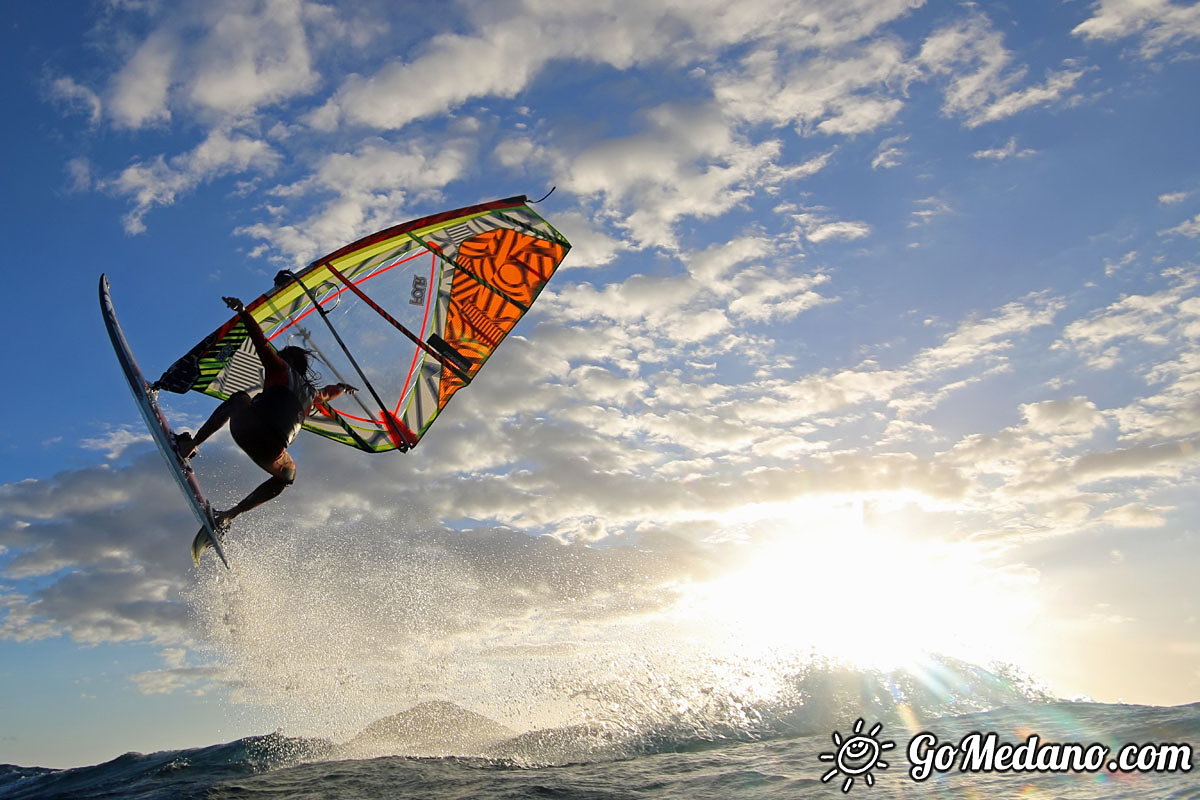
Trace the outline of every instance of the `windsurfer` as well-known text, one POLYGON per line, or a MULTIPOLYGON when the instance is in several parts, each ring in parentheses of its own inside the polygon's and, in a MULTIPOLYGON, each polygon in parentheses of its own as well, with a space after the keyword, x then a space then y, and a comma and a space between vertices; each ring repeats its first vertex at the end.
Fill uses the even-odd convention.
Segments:
POLYGON ((344 393, 354 393, 356 388, 344 383, 333 384, 317 390, 309 365, 309 351, 295 346, 287 346, 277 352, 269 343, 258 323, 237 298, 223 297, 225 304, 237 313, 250 336, 265 373, 263 391, 252 397, 245 391, 235 392, 219 406, 194 436, 185 432, 176 436, 175 447, 180 457, 186 460, 195 455, 197 448, 228 422, 233 440, 270 477, 232 508, 214 514, 217 531, 226 531, 234 518, 273 499, 296 480, 296 466, 287 449, 301 429, 303 421, 315 404, 328 402, 344 393))

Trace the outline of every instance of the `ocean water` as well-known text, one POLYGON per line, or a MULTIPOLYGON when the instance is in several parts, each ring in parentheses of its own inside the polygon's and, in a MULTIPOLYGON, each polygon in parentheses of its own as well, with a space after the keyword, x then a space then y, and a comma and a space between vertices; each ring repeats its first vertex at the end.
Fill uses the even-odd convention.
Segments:
POLYGON ((450 703, 433 702, 378 722, 349 742, 267 735, 190 750, 124 755, 105 764, 65 770, 0 766, 0 797, 5 798, 426 798, 681 798, 898 798, 922 797, 987 798, 1137 798, 1141 800, 1181 800, 1200 797, 1200 767, 1191 768, 1194 744, 1200 743, 1200 704, 1166 708, 1029 699, 985 711, 923 719, 909 703, 871 710, 866 717, 797 708, 746 709, 747 725, 704 728, 680 717, 676 726, 631 733, 598 723, 527 733, 496 740, 503 727, 450 703), (927 732, 953 748, 972 733, 994 733, 1002 746, 1035 743, 1045 748, 1069 743, 1104 748, 1105 762, 1101 769, 1072 771, 1003 771, 961 770, 962 759, 918 782, 909 773, 930 751, 910 760, 907 747, 917 732, 927 732), (1127 745, 1188 744, 1172 766, 1165 760, 1148 770, 1112 771, 1108 763, 1127 745), (839 762, 821 755, 838 753, 835 730, 843 746, 857 735, 880 743, 879 758, 839 762), (843 770, 823 781, 835 763, 855 772, 855 781, 848 785, 843 770), (378 755, 406 749, 423 755, 378 755), (809 730, 817 724, 834 726, 825 731, 809 730))

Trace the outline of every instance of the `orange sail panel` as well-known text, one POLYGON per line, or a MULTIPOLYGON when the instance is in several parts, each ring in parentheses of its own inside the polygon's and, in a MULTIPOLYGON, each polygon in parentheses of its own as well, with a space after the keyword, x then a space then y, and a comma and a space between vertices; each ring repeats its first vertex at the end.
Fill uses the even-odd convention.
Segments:
MULTIPOLYGON (((490 231, 465 243, 459 249, 458 266, 452 286, 444 340, 461 354, 468 355, 476 362, 471 374, 512 329, 532 303, 564 257, 569 244, 541 239, 512 229, 490 231)), ((442 380, 439 405, 444 406, 451 395, 464 384, 458 376, 450 375, 442 380)))

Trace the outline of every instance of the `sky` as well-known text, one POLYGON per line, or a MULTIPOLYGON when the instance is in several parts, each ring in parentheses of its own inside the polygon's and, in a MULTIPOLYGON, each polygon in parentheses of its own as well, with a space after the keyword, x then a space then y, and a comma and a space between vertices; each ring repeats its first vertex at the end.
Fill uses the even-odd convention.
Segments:
MULTIPOLYGON (((520 730, 577 720, 579 700, 630 683, 689 698, 736 662, 763 693, 788 659, 813 653, 881 667, 917 663, 930 652, 1010 667, 1062 697, 1166 705, 1200 701, 1200 604, 1193 586, 1200 545, 1200 300, 1199 5, 1165 0, 1068 0, 1034 3, 873 0, 350 2, 113 0, 74 4, 6 4, 3 20, 3 227, 9 295, 3 322, 10 404, 0 438, 0 762, 63 767, 169 748, 206 745, 272 729, 338 738, 424 699, 448 699, 520 730), (95 289, 102 271, 137 359, 152 377, 228 317, 220 296, 257 297, 279 268, 299 266, 379 228, 442 210, 558 187, 538 209, 575 246, 531 313, 412 453, 369 456, 314 437, 295 443, 299 482, 276 502, 239 520, 228 545, 236 572, 191 565, 187 549, 195 524, 148 439, 103 330, 95 289)), ((261 479, 224 434, 205 446, 198 474, 217 506, 229 505, 261 479)), ((176 427, 193 428, 213 409, 209 397, 171 397, 163 403, 176 427)))

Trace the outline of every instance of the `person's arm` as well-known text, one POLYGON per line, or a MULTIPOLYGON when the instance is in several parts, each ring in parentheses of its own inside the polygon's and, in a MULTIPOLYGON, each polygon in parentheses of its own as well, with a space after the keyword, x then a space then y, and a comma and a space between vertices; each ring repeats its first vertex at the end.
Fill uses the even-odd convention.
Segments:
POLYGON ((317 392, 313 403, 325 403, 340 396, 344 393, 354 394, 357 390, 356 387, 343 383, 339 383, 326 386, 317 392))
POLYGON ((236 312, 250 336, 258 356, 268 376, 282 374, 286 376, 288 367, 267 340, 259 324, 245 309, 240 299, 233 297, 222 297, 228 307, 236 312))

